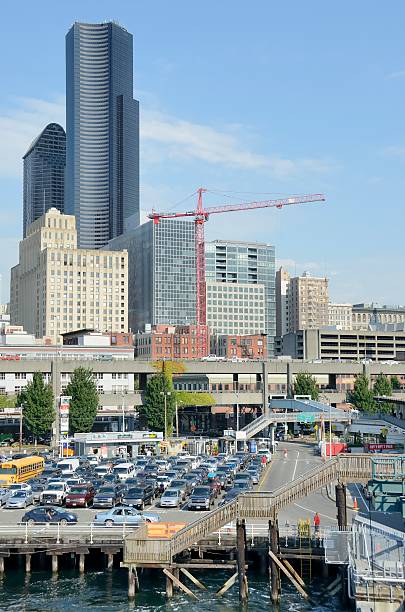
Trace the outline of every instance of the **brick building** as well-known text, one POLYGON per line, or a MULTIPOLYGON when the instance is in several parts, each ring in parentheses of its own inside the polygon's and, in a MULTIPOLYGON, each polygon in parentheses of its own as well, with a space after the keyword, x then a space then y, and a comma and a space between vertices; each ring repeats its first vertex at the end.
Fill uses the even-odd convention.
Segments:
POLYGON ((144 359, 199 359, 207 355, 202 347, 209 347, 209 334, 207 326, 185 325, 178 326, 162 325, 156 325, 141 332, 134 335, 134 350, 135 358, 144 359))
POLYGON ((211 353, 220 357, 224 357, 228 359, 236 358, 243 359, 267 359, 267 346, 265 334, 249 335, 232 335, 219 334, 211 336, 211 353))

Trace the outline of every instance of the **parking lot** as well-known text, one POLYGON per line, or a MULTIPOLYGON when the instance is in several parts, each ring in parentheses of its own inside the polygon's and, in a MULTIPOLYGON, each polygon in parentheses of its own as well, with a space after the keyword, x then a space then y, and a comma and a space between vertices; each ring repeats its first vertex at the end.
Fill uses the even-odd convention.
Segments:
MULTIPOLYGON (((156 457, 139 457, 131 462, 133 466, 130 479, 119 479, 119 467, 124 464, 122 460, 94 462, 92 466, 85 457, 77 462, 77 468, 69 474, 62 475, 56 461, 47 460, 43 474, 27 483, 43 490, 45 498, 51 482, 61 487, 77 478, 77 486, 81 487, 88 483, 94 494, 100 494, 105 486, 119 489, 121 497, 117 503, 112 504, 113 508, 125 508, 125 495, 144 487, 154 486, 154 494, 151 503, 146 503, 138 511, 148 520, 148 514, 158 515, 154 520, 191 523, 208 510, 216 507, 226 499, 230 499, 240 492, 257 489, 259 480, 262 481, 270 464, 270 454, 267 450, 266 460, 247 453, 240 453, 233 455, 187 457, 186 455, 168 458, 168 463, 163 470, 156 457), (187 485, 178 507, 160 507, 162 494, 173 491, 172 482, 180 487, 184 481, 187 485), (194 492, 201 489, 214 491, 208 508, 200 510, 198 504, 192 511, 190 508, 194 492), (158 487, 159 478, 164 481, 165 486, 158 487), (169 482, 163 478, 166 474, 170 475, 169 482), (104 477, 98 475, 105 469, 104 477), (257 483, 253 484, 252 475, 257 483), (192 487, 186 483, 193 483, 192 487)), ((66 496, 62 504, 55 505, 58 509, 76 515, 78 525, 87 525, 94 523, 97 515, 110 512, 108 507, 93 508, 91 501, 88 507, 74 507, 66 508, 66 496)), ((0 510, 0 522, 4 528, 21 524, 24 515, 35 507, 42 506, 47 502, 41 497, 40 501, 20 509, 8 509, 2 506, 0 510)), ((75 483, 65 490, 75 492, 75 483)))

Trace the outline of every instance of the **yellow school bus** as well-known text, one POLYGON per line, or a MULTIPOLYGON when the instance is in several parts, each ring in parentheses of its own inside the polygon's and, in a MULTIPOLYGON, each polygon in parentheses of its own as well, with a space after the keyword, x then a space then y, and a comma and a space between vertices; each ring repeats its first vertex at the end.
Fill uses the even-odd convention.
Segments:
POLYGON ((28 456, 20 459, 11 460, 0 465, 0 487, 6 487, 14 483, 21 483, 26 481, 41 474, 44 468, 44 460, 42 457, 34 456, 28 456))

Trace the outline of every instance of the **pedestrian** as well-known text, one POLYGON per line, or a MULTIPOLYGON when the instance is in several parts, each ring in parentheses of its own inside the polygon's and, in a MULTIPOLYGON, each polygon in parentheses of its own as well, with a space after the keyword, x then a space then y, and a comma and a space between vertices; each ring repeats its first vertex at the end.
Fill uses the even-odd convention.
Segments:
POLYGON ((315 535, 318 539, 319 538, 320 524, 320 517, 318 512, 316 512, 313 520, 314 526, 315 535))

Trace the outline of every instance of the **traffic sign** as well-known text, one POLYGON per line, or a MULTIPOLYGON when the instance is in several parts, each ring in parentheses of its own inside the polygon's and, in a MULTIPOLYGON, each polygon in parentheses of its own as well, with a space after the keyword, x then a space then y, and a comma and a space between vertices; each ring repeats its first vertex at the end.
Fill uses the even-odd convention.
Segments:
POLYGON ((315 414, 307 413, 301 413, 298 418, 298 422, 301 423, 305 424, 314 423, 315 421, 315 414))

